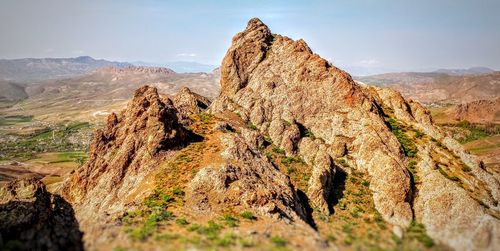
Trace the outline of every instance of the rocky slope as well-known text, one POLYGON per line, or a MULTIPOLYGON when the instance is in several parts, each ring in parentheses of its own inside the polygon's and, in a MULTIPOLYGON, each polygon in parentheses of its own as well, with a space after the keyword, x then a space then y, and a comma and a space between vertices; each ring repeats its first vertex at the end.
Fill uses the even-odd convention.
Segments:
MULTIPOLYGON (((363 86, 355 83, 348 74, 336 68, 312 52, 303 40, 294 41, 286 37, 273 34, 259 19, 252 19, 245 30, 234 37, 233 42, 223 61, 221 69, 221 95, 215 100, 210 109, 214 113, 230 110, 239 113, 244 119, 257 128, 291 156, 298 154, 313 168, 307 193, 315 206, 328 213, 327 200, 330 189, 329 185, 336 168, 335 162, 341 158, 356 170, 367 172, 371 177, 370 184, 376 209, 380 212, 385 220, 394 226, 395 233, 400 234, 415 218, 434 231, 430 235, 440 242, 455 248, 479 248, 492 249, 498 245, 499 228, 498 214, 499 184, 498 179, 482 169, 479 161, 466 153, 460 145, 433 125, 428 111, 416 102, 406 100, 396 92, 385 89, 363 86), (420 196, 420 184, 414 184, 415 179, 423 179, 418 169, 412 171, 408 159, 421 163, 428 155, 417 149, 411 149, 407 133, 398 127, 418 130, 419 137, 426 139, 422 142, 415 141, 416 147, 442 148, 453 161, 467 166, 473 174, 458 180, 460 184, 450 184, 448 188, 436 191, 434 195, 420 196), (448 213, 427 215, 423 212, 436 212, 428 207, 436 206, 431 202, 444 197, 448 198, 446 208, 441 208, 448 213), (449 192, 456 190, 466 194, 464 182, 470 186, 469 190, 484 194, 476 200, 467 201, 472 195, 464 197, 449 192), (465 217, 452 215, 453 210, 464 210, 473 205, 477 208, 465 217), (465 230, 456 226, 478 221, 473 230, 465 230), (480 244, 473 242, 484 234, 493 237, 480 244), (437 227, 451 223, 455 227, 437 227), (424 207, 416 207, 414 203, 422 203, 424 207), (474 231, 477 235, 472 237, 468 231, 474 231)), ((458 168, 449 163, 445 164, 451 170, 458 168)))
POLYGON ((500 193, 499 179, 482 168, 481 161, 469 154, 454 140, 433 124, 429 111, 417 102, 404 98, 396 91, 355 83, 349 74, 333 66, 312 51, 303 40, 296 41, 273 33, 259 19, 251 19, 245 30, 235 36, 221 66, 221 93, 207 108, 209 101, 185 88, 171 99, 159 95, 156 88, 146 86, 139 88, 125 110, 118 115, 111 114, 104 129, 96 132, 92 142, 89 161, 73 173, 58 191, 72 204, 84 235, 85 248, 105 250, 125 247, 147 250, 163 247, 167 249, 228 249, 247 248, 258 250, 286 247, 297 250, 380 249, 493 250, 500 245, 499 197, 500 193))
POLYGON ((11 182, 5 186, 0 188, 0 250, 83 250, 82 233, 81 233, 71 205, 58 195, 54 195, 47 192, 45 185, 40 181, 33 178, 16 180, 11 182))

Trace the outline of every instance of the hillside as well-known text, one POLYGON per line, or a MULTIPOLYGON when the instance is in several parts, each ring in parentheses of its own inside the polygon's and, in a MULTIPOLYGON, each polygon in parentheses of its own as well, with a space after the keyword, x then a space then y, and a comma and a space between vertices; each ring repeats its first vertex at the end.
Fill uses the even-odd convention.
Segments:
POLYGON ((213 98, 218 94, 219 87, 217 83, 218 75, 207 73, 177 73, 167 68, 155 67, 133 67, 120 68, 112 67, 101 68, 91 73, 76 77, 56 80, 47 80, 24 86, 24 92, 28 92, 29 98, 9 108, 0 110, 5 115, 16 115, 20 114, 33 115, 36 119, 50 121, 74 120, 87 121, 99 121, 106 117, 111 110, 121 109, 129 98, 131 93, 141 85, 148 84, 156 87, 164 94, 174 94, 183 87, 188 87, 200 94, 213 98))
POLYGON ((5 81, 0 80, 0 104, 5 104, 12 103, 17 101, 22 100, 28 97, 28 95, 25 90, 25 88, 23 85, 14 83, 13 82, 5 81))
POLYGON ((447 104, 456 104, 486 99, 494 99, 500 96, 500 72, 470 75, 449 75, 445 73, 433 72, 435 73, 392 73, 356 78, 363 83, 392 88, 400 92, 406 97, 416 100, 425 104, 436 104, 440 105, 447 104))

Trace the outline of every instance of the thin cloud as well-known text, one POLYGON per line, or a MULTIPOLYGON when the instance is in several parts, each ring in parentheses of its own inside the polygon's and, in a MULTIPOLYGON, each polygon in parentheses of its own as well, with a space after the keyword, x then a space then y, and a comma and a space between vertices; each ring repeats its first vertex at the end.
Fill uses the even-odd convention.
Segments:
POLYGON ((198 55, 195 53, 180 53, 175 56, 179 57, 195 57, 198 55))
POLYGON ((377 66, 381 64, 382 63, 378 60, 376 59, 364 59, 366 60, 362 60, 358 63, 361 65, 366 66, 377 66))

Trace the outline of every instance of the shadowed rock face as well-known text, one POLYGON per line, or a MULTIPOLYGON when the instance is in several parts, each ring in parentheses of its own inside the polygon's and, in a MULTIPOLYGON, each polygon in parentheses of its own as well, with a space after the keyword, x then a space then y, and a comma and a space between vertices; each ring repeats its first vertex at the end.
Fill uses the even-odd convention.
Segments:
POLYGON ((40 181, 31 177, 30 179, 16 180, 11 182, 4 187, 0 189, 0 250, 83 250, 82 235, 79 229, 79 225, 76 219, 71 205, 60 196, 51 194, 47 191, 44 184, 40 181))

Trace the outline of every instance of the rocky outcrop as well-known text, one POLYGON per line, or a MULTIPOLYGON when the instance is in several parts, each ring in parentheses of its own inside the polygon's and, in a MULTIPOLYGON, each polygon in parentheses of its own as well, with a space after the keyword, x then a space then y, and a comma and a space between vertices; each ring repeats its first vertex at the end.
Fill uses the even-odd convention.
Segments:
MULTIPOLYGON (((325 60, 313 53, 303 40, 295 41, 289 38, 271 33, 267 26, 257 19, 252 19, 245 30, 235 36, 221 66, 221 95, 215 100, 210 109, 214 113, 230 110, 238 113, 264 133, 269 135, 273 142, 286 150, 288 156, 296 154, 297 150, 304 156, 308 155, 307 150, 298 149, 301 136, 298 129, 306 130, 322 140, 318 145, 324 145, 332 159, 346 153, 341 149, 349 149, 349 154, 354 157, 353 165, 360 169, 368 171, 372 177, 371 187, 374 192, 375 205, 387 221, 401 227, 408 225, 413 217, 409 204, 410 180, 405 167, 405 162, 399 143, 386 125, 373 98, 352 80, 351 76, 333 66, 325 60)), ((313 203, 323 208, 327 202, 319 195, 313 203)), ((328 158, 322 155, 323 165, 316 170, 328 170, 328 158)), ((318 177, 324 177, 325 171, 316 171, 318 177)), ((312 194, 328 194, 317 191, 312 194)))
POLYGON ((500 123, 500 98, 496 98, 495 100, 480 100, 462 104, 457 105, 450 110, 449 111, 455 120, 460 121, 466 120, 472 123, 500 123))
POLYGON ((287 156, 299 155, 312 168, 307 191, 310 202, 324 213, 329 213, 329 195, 336 170, 342 168, 349 172, 354 170, 368 173, 371 178, 369 186, 372 191, 375 207, 386 221, 392 225, 399 236, 412 220, 420 220, 431 229, 430 234, 443 244, 458 248, 460 243, 443 237, 453 235, 468 238, 467 243, 471 249, 491 249, 496 241, 481 241, 477 235, 471 237, 468 231, 446 225, 444 218, 457 217, 450 222, 462 222, 460 214, 447 214, 435 215, 427 212, 433 211, 430 201, 441 196, 448 196, 447 205, 458 211, 462 209, 475 219, 481 218, 486 220, 473 229, 491 236, 498 236, 497 229, 498 220, 492 216, 498 213, 498 180, 481 169, 480 162, 468 153, 455 141, 434 125, 429 111, 417 102, 405 99, 398 93, 389 89, 370 87, 353 81, 350 75, 338 69, 311 51, 303 40, 295 41, 289 38, 271 33, 267 26, 257 19, 251 19, 244 31, 235 36, 221 66, 221 93, 208 110, 215 115, 229 111, 236 113, 247 123, 269 137, 274 144, 284 150, 287 156), (413 141, 420 148, 425 144, 440 146, 456 166, 469 166, 472 174, 466 184, 472 184, 468 191, 456 184, 449 184, 439 179, 421 185, 410 182, 416 176, 410 177, 406 142, 400 132, 395 132, 390 122, 400 124, 409 130, 418 130, 427 136, 426 140, 413 141), (479 208, 481 202, 495 212, 490 214, 485 210, 468 210, 467 207, 479 208), (433 196, 418 197, 422 189, 430 192, 434 185, 436 189, 433 196), (443 227, 437 227, 429 215, 442 220, 443 227), (484 194, 481 198, 472 199, 473 193, 484 194), (341 158, 343 167, 334 164, 341 158), (442 186, 452 186, 451 190, 438 188, 442 186), (468 197, 460 200, 459 195, 468 197))
POLYGON ((220 154, 222 162, 218 163, 213 163, 201 169, 189 184, 187 195, 189 206, 198 211, 210 211, 230 208, 236 212, 251 209, 261 215, 272 217, 283 217, 290 220, 306 220, 306 214, 305 209, 288 177, 282 173, 260 154, 258 150, 248 145, 245 140, 234 133, 226 133, 221 136, 221 144, 223 148, 220 154))
POLYGON ((0 188, 0 250, 83 250, 82 235, 79 229, 79 225, 76 219, 71 205, 60 196, 51 194, 47 191, 45 186, 40 180, 33 178, 12 181, 4 187, 0 188))
POLYGON ((487 212, 485 207, 481 205, 468 194, 466 190, 459 186, 454 182, 446 178, 435 168, 436 164, 430 157, 430 149, 434 146, 427 146, 421 149, 421 155, 423 159, 418 166, 419 177, 423 180, 419 188, 419 194, 415 201, 415 213, 417 219, 425 224, 428 234, 438 241, 446 244, 456 250, 496 250, 500 245, 500 221, 496 218, 487 212))
POLYGON ((210 104, 211 103, 209 99, 193 92, 187 87, 183 87, 176 95, 172 97, 173 104, 177 110, 179 119, 183 124, 189 124, 189 116, 200 113, 207 109, 210 104))
POLYGON ((449 151, 460 161, 469 168, 473 176, 464 181, 454 182, 442 175, 438 169, 438 164, 432 157, 432 151, 443 151, 439 145, 430 143, 417 144, 420 161, 417 166, 417 175, 421 181, 416 186, 418 193, 414 201, 415 218, 425 224, 429 235, 435 239, 457 250, 493 250, 500 245, 500 221, 486 209, 492 209, 498 216, 499 208, 498 203, 499 199, 500 185, 497 178, 485 171, 476 157, 468 154, 460 144, 451 138, 443 131, 433 124, 429 111, 416 102, 402 98, 401 94, 393 90, 373 87, 366 87, 375 92, 374 96, 383 104, 394 112, 395 118, 422 131, 444 145, 445 151, 449 151), (479 198, 473 198, 470 194, 488 194, 479 198), (468 189, 464 189, 464 184, 472 184, 468 189))
POLYGON ((168 151, 185 145, 189 140, 189 132, 178 123, 177 112, 170 99, 161 99, 155 87, 143 86, 136 91, 132 100, 124 111, 118 116, 113 113, 109 115, 108 120, 104 129, 96 131, 90 148, 89 160, 69 177, 61 191, 64 197, 74 205, 79 220, 84 230, 96 235, 100 234, 92 228, 112 219, 113 214, 119 214, 124 212, 126 203, 139 202, 152 189, 143 186, 141 182, 156 168, 163 155, 168 155, 168 151))

